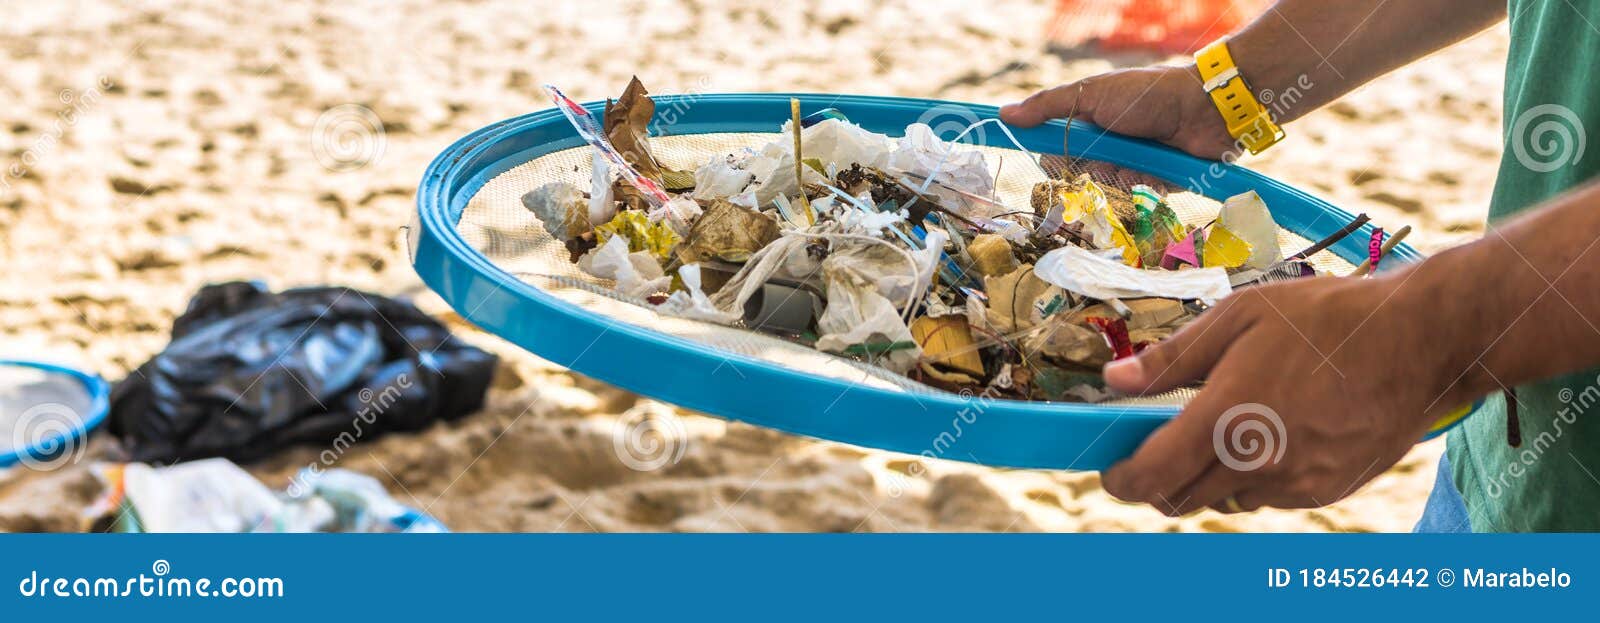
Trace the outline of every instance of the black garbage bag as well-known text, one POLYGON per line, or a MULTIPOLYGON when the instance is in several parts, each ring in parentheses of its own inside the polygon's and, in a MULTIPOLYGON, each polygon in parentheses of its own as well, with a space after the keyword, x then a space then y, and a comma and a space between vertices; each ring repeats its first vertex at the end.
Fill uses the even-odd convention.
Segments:
POLYGON ((259 283, 235 282, 205 286, 191 301, 186 312, 174 321, 170 346, 113 388, 108 428, 137 462, 166 463, 220 456, 242 463, 260 459, 292 444, 323 445, 342 453, 353 443, 368 441, 388 431, 418 431, 436 420, 454 420, 481 408, 497 358, 452 336, 444 326, 409 304, 343 287, 311 287, 272 293, 259 283))

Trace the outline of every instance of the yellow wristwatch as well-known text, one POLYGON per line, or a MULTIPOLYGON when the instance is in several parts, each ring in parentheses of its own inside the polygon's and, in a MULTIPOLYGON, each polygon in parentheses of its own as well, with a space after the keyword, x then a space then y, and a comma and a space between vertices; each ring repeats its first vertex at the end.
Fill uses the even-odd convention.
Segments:
POLYGON ((1258 154, 1283 139, 1286 134, 1273 121, 1269 112, 1263 107, 1240 74, 1223 39, 1210 44, 1195 55, 1196 62, 1205 90, 1210 96, 1225 121, 1229 134, 1253 154, 1258 154))

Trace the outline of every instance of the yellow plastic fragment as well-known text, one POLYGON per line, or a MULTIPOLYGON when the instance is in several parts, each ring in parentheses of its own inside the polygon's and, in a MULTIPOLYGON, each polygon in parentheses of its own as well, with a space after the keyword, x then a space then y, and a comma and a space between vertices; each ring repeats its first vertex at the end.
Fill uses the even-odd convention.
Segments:
POLYGON ((614 235, 621 235, 628 242, 629 252, 647 251, 658 260, 664 263, 670 259, 672 251, 681 239, 665 220, 653 224, 644 212, 637 210, 622 210, 610 222, 595 228, 597 242, 602 246, 614 235))
POLYGON ((1063 218, 1065 222, 1070 223, 1082 221, 1091 232, 1097 228, 1109 228, 1111 243, 1123 251, 1124 264, 1136 267, 1142 266, 1141 257, 1132 237, 1112 210, 1103 189, 1090 179, 1088 175, 1083 175, 1069 185, 1056 185, 1056 197, 1064 207, 1063 218))
POLYGON ((1201 260, 1204 267, 1236 268, 1242 266, 1251 256, 1253 249, 1250 244, 1233 232, 1220 225, 1213 225, 1205 238, 1201 260))

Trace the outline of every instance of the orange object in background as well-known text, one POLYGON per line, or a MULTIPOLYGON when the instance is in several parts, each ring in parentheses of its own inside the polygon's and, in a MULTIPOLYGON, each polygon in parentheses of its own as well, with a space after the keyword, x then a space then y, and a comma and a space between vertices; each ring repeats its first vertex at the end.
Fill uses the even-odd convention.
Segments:
POLYGON ((1056 45, 1073 48, 1092 44, 1105 51, 1150 51, 1165 54, 1188 54, 1239 28, 1266 8, 1270 0, 1058 0, 1055 14, 1049 26, 1049 39, 1056 45))

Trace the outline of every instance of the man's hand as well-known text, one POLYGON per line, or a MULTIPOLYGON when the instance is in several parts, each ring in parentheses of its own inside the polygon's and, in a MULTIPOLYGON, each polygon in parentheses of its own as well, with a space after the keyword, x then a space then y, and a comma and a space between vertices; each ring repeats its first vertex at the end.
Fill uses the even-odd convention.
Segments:
MULTIPOLYGON (((1256 94, 1299 92, 1293 103, 1280 96, 1272 105, 1273 119, 1282 126, 1391 70, 1480 31, 1506 17, 1506 0, 1343 0, 1281 0, 1245 28, 1230 37, 1228 46, 1241 74, 1256 94)), ((1037 93, 1021 103, 1003 107, 1000 115, 1006 123, 1029 128, 1050 119, 1072 116, 1119 133, 1157 140, 1201 157, 1218 158, 1237 150, 1194 67, 1163 66, 1111 72, 1037 93)))
POLYGON ((1147 503, 1174 517, 1207 507, 1226 512, 1264 507, 1300 508, 1321 506, 1342 499, 1398 461, 1425 433, 1433 419, 1455 407, 1442 392, 1459 377, 1432 336, 1429 320, 1391 302, 1391 295, 1405 280, 1393 278, 1362 280, 1324 277, 1239 291, 1165 341, 1145 349, 1138 357, 1110 363, 1105 370, 1106 381, 1118 390, 1133 393, 1160 392, 1201 379, 1208 382, 1180 415, 1150 436, 1135 453, 1103 474, 1104 489, 1122 500, 1147 503))
POLYGON ((1162 66, 1116 71, 1038 92, 1020 103, 1001 108, 1001 120, 1016 126, 1031 127, 1053 118, 1074 117, 1122 134, 1160 141, 1201 157, 1220 159, 1226 154, 1236 154, 1238 148, 1228 132, 1221 116, 1202 87, 1202 82, 1195 68, 1162 66))

